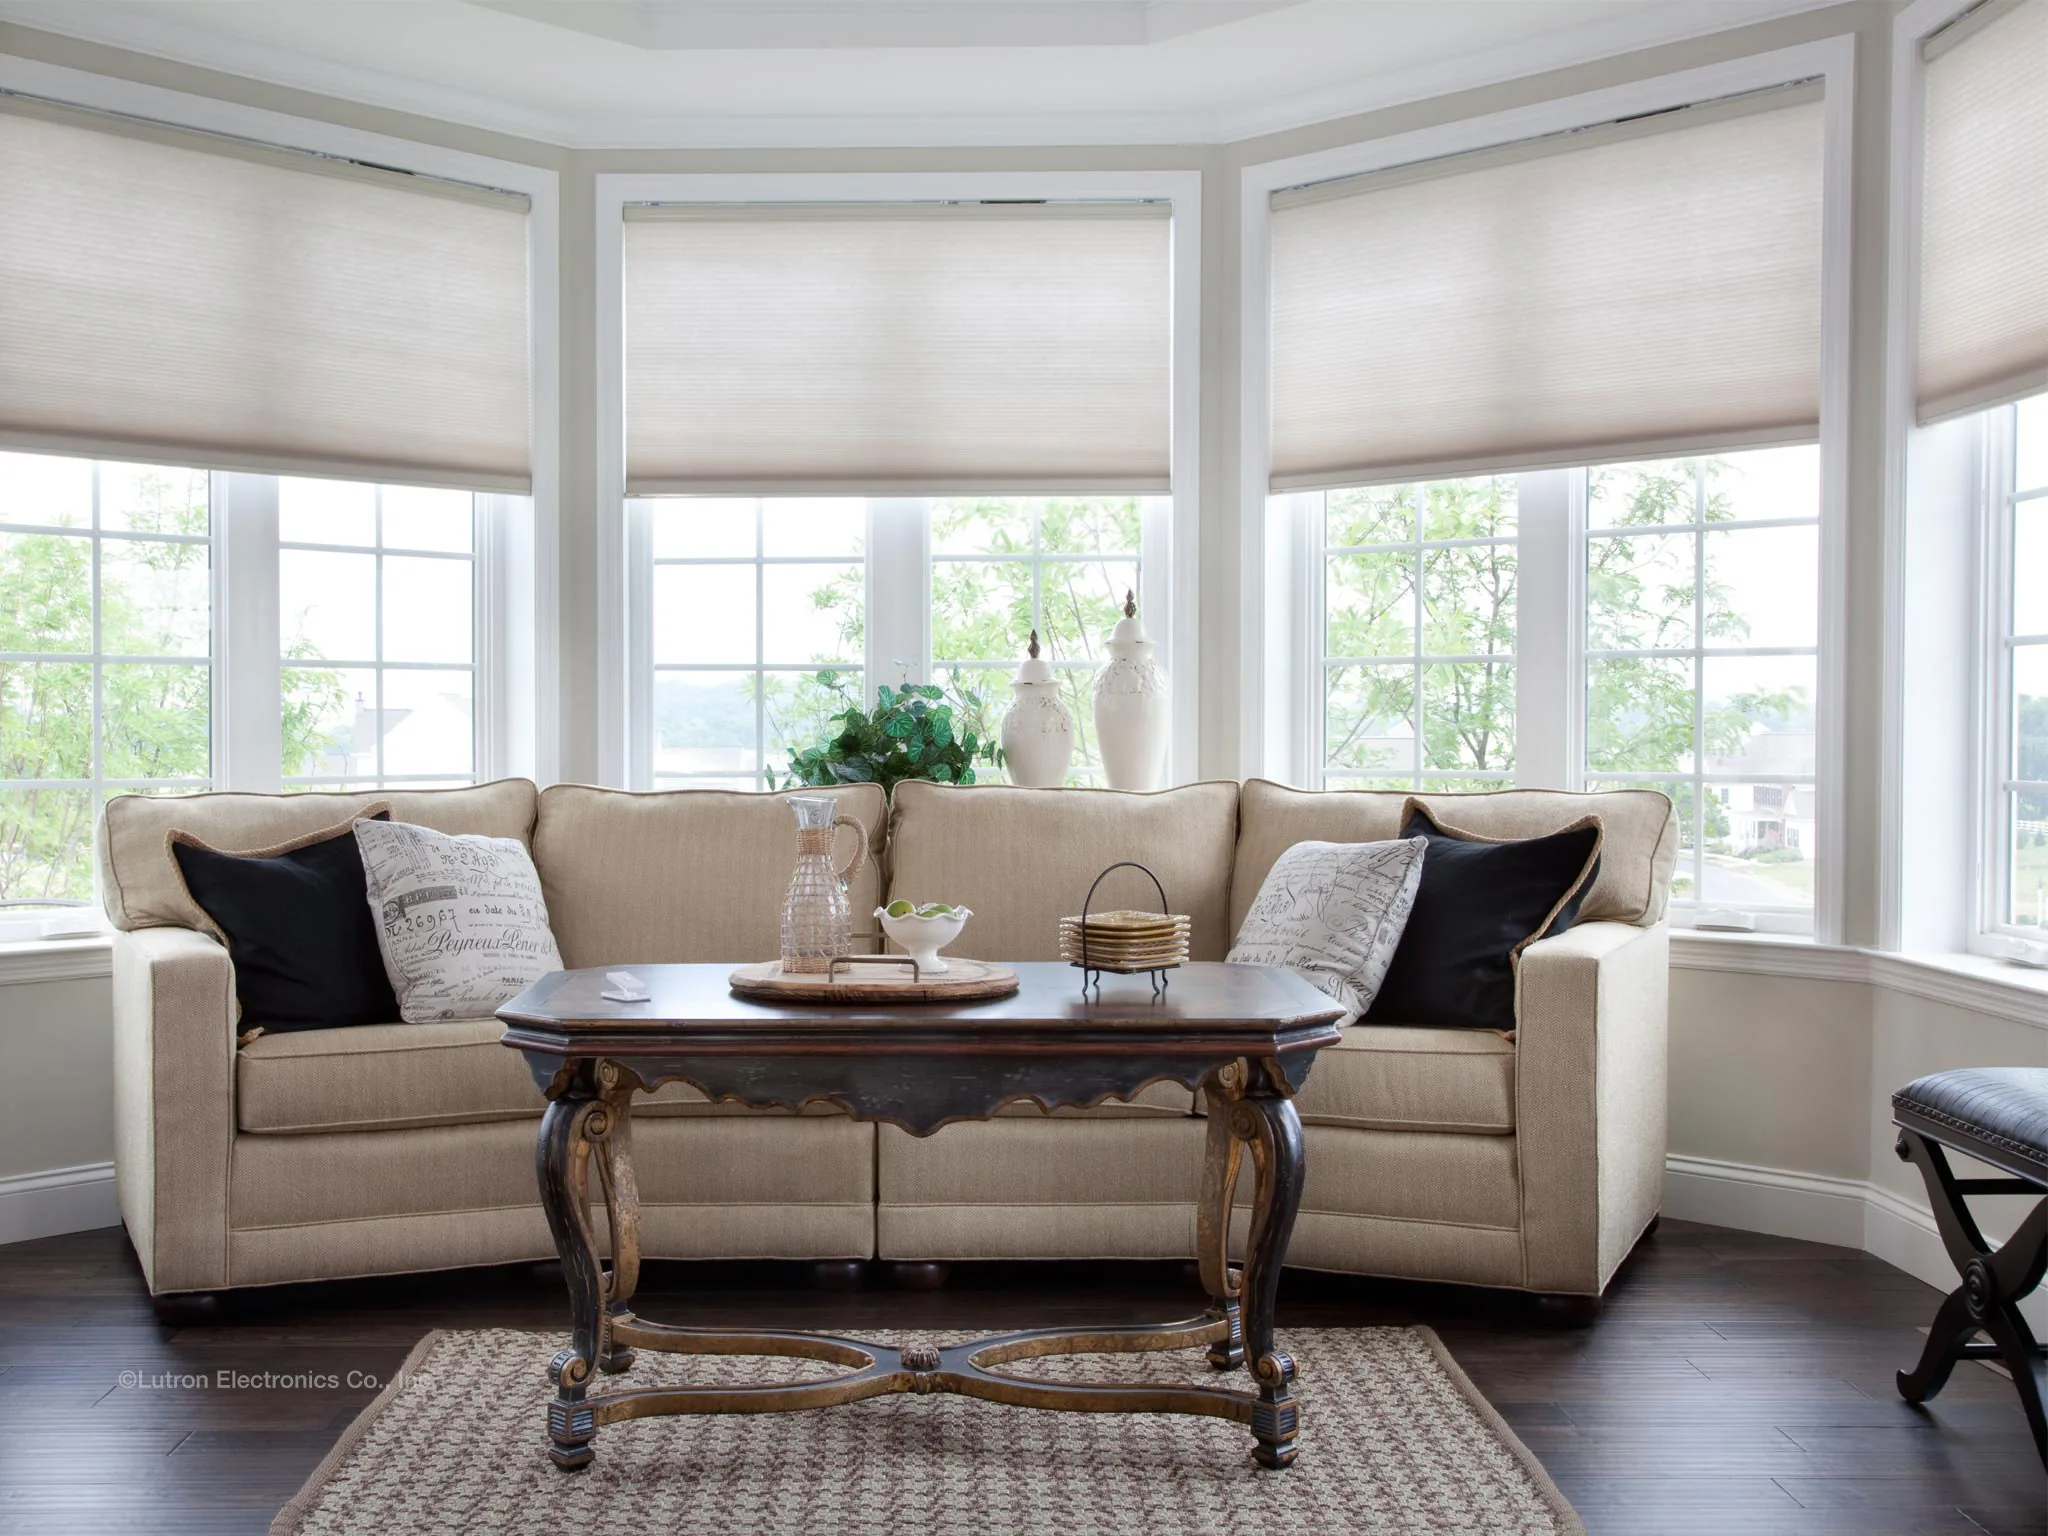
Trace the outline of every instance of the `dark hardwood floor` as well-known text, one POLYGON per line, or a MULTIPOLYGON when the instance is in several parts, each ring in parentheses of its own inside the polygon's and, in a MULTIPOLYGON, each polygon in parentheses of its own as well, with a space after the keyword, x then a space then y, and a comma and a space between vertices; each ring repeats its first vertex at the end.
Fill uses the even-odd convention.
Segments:
MULTIPOLYGON (((1545 1326, 1519 1301, 1478 1292, 1290 1273, 1281 1295, 1284 1326, 1427 1322, 1547 1467, 1595 1536, 1741 1532, 1743 1536, 1972 1536, 2048 1532, 2048 1487, 2010 1383, 1979 1364, 1960 1365, 1946 1392, 1924 1413, 1898 1400, 1892 1374, 1916 1359, 1937 1294, 1869 1256, 1848 1250, 1668 1221, 1623 1268, 1600 1322, 1584 1330, 1545 1326)), ((111 1229, 0 1248, 0 1532, 259 1533, 425 1330, 437 1327, 559 1325, 560 1276, 542 1266, 243 1293, 218 1318, 166 1328, 155 1320, 124 1234, 111 1229), (267 1388, 220 1384, 222 1371, 323 1378, 267 1388)), ((881 1273, 857 1291, 818 1289, 805 1266, 655 1264, 640 1288, 642 1309, 661 1319, 845 1329, 915 1325, 993 1329, 1168 1317, 1200 1301, 1183 1265, 961 1265, 937 1292, 891 1286, 881 1273)))

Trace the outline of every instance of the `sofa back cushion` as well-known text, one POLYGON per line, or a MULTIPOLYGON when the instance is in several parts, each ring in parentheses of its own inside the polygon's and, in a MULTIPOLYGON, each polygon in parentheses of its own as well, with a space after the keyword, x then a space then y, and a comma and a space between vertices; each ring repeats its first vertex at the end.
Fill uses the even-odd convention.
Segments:
POLYGON ((473 833, 529 841, 534 827, 536 791, 530 780, 508 779, 477 786, 442 790, 385 790, 357 793, 262 794, 226 792, 171 796, 128 795, 113 797, 105 807, 98 846, 103 900, 111 923, 123 931, 160 926, 206 929, 206 918, 187 892, 168 847, 169 833, 181 830, 221 853, 245 854, 288 844, 313 832, 340 825, 368 805, 386 804, 394 821, 413 823, 451 834, 473 833))
MULTIPOLYGON (((796 859, 796 820, 783 795, 705 789, 641 793, 557 784, 541 792, 533 850, 554 935, 567 968, 639 963, 750 962, 776 959, 780 950, 780 913, 796 859)), ((856 785, 833 789, 804 789, 793 793, 830 796, 867 829, 870 855, 850 886, 854 933, 876 931, 871 913, 880 900, 879 860, 886 828, 886 802, 878 786, 856 785)), ((836 841, 835 863, 842 866, 852 857, 854 835, 842 829, 836 841)))
MULTIPOLYGON (((1172 910, 1191 916, 1191 958, 1221 961, 1229 946, 1228 911, 1238 792, 1235 782, 1200 783, 1154 793, 991 786, 951 787, 916 781, 896 786, 890 836, 890 897, 967 905, 975 915, 948 954, 991 960, 1058 960, 1058 918, 1079 912, 1091 884, 1107 866, 1127 859, 1141 862, 1158 876, 1172 910)), ((1103 884, 1097 908, 1157 906, 1151 883, 1135 871, 1120 871, 1103 884)))
MULTIPOLYGON (((1414 795, 1442 821, 1466 833, 1488 838, 1527 838, 1554 834, 1590 813, 1600 817, 1604 836, 1599 872, 1577 915, 1580 922, 1617 921, 1648 927, 1663 918, 1677 850, 1677 834, 1671 800, 1660 791, 1628 789, 1588 793, 1519 789, 1477 794, 1414 795)), ((1254 778, 1243 785, 1230 908, 1231 931, 1234 935, 1273 864, 1292 845, 1307 840, 1342 842, 1379 841, 1399 837, 1407 791, 1305 791, 1254 778)))

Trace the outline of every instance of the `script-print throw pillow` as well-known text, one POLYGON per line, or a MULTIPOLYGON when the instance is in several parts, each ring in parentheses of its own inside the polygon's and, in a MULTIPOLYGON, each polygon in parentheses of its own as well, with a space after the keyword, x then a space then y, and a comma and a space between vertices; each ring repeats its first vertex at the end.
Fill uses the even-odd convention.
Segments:
POLYGON ((1427 839, 1417 838, 1367 843, 1299 842, 1287 850, 1268 873, 1227 957, 1230 962, 1291 967, 1350 1010, 1340 1025, 1348 1025, 1369 1008, 1401 938, 1419 887, 1427 839))
POLYGON ((444 833, 407 823, 358 821, 354 828, 364 867, 367 896, 381 954, 403 1021, 415 1023, 486 1016, 532 982, 562 966, 536 871, 526 848, 516 840, 444 833))

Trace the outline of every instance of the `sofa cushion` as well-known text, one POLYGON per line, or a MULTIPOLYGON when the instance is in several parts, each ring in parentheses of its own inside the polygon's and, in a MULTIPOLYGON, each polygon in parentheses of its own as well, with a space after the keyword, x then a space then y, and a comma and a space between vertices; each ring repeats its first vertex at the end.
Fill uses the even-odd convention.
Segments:
POLYGON ((1429 794, 1413 796, 1401 791, 1305 791, 1254 778, 1244 783, 1239 804, 1239 828, 1230 900, 1230 930, 1234 935, 1272 866, 1291 845, 1308 840, 1343 842, 1381 841, 1399 837, 1407 801, 1417 799, 1442 821, 1474 836, 1508 839, 1532 838, 1558 832, 1589 813, 1599 816, 1604 834, 1601 868, 1579 911, 1578 921, 1619 921, 1647 927, 1663 918, 1677 852, 1677 834, 1671 799, 1657 790, 1625 789, 1586 794, 1534 789, 1475 794, 1429 794))
POLYGON ((182 830, 218 850, 237 854, 276 847, 316 831, 345 823, 369 805, 387 804, 392 818, 447 832, 530 839, 535 817, 535 786, 526 779, 509 779, 471 787, 442 790, 397 790, 355 793, 258 794, 227 792, 186 795, 119 795, 107 802, 97 843, 103 900, 111 923, 122 931, 161 926, 206 929, 205 918, 180 881, 166 842, 171 830, 182 830))
MULTIPOLYGON (((208 932, 226 946, 234 965, 238 1027, 272 1030, 328 1029, 384 1021, 398 1013, 398 1003, 380 955, 361 853, 350 822, 305 835, 284 846, 244 855, 221 853, 182 831, 170 833, 169 848, 188 893, 206 915, 208 932)), ((376 806, 373 817, 388 814, 376 806)))
POLYGON ((1515 1127, 1515 1046, 1512 1040, 1491 1030, 1357 1023, 1335 1044, 1321 1051, 1294 1103, 1304 1123, 1378 1130, 1405 1130, 1492 1135, 1511 1135, 1515 1127))
MULTIPOLYGON (((553 785, 541 793, 533 846, 555 938, 567 968, 660 963, 764 961, 780 955, 780 910, 795 863, 796 823, 785 795, 702 789, 636 794, 577 785, 553 785)), ((869 831, 869 857, 850 885, 854 933, 874 930, 871 914, 881 898, 879 861, 886 831, 886 801, 877 785, 796 791, 832 797, 869 831)), ((842 830, 835 859, 842 865, 852 856, 853 835, 842 830)))
MULTIPOLYGON (((1058 919, 1079 912, 1091 884, 1106 867, 1124 859, 1142 862, 1158 876, 1172 911, 1191 917, 1190 954, 1196 960, 1222 960, 1229 946, 1228 905, 1236 824, 1237 784, 1211 781, 1154 793, 1002 786, 953 787, 915 781, 897 785, 891 816, 889 895, 918 901, 945 901, 971 908, 976 915, 948 953, 989 960, 1058 960, 1058 919)), ((1143 875, 1123 870, 1104 884, 1097 906, 1151 908, 1158 900, 1143 875)))
MULTIPOLYGON (((495 1017, 419 1024, 381 1023, 347 1029, 260 1035, 237 1052, 236 1122, 244 1133, 279 1134, 394 1129, 538 1117, 545 1103, 520 1054, 499 1043, 505 1026, 495 1017)), ((782 1113, 709 1103, 700 1091, 685 1083, 671 1083, 636 1099, 635 1114, 782 1113)), ((805 1113, 837 1114, 829 1105, 813 1105, 805 1113)))
POLYGON ((1532 943, 1569 929, 1600 866, 1603 829, 1592 814, 1556 833, 1519 840, 1479 837, 1435 820, 1419 802, 1413 802, 1403 833, 1428 840, 1420 888, 1383 983, 1366 1016, 1376 1022, 1412 1022, 1449 1027, 1476 1025, 1507 1031, 1516 1028, 1516 972, 1522 952, 1532 943))
POLYGON ((521 841, 475 836, 454 837, 414 825, 363 818, 355 826, 375 944, 397 998, 399 1016, 409 1023, 450 1021, 491 1014, 530 985, 563 968, 531 855, 521 841))

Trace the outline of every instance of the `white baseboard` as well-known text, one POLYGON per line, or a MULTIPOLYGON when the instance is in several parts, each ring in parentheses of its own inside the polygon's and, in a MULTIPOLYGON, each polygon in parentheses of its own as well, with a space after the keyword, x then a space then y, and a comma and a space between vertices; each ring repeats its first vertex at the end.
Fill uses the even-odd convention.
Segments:
POLYGON ((17 1242, 120 1224, 112 1163, 101 1163, 20 1175, 0 1176, 0 1244, 17 1242))
POLYGON ((1864 1246, 1865 1201, 1869 1185, 1862 1181, 1673 1154, 1668 1156, 1663 1211, 1674 1218, 1855 1248, 1864 1246))
MULTIPOLYGON (((1946 1294, 1958 1281, 1929 1209, 1872 1182, 1669 1154, 1663 1211, 1674 1218, 1863 1250, 1946 1294)), ((2020 1309, 2038 1335, 2048 1334, 2048 1295, 2037 1291, 2020 1309)))

